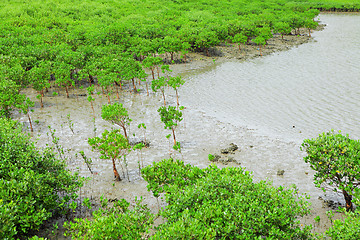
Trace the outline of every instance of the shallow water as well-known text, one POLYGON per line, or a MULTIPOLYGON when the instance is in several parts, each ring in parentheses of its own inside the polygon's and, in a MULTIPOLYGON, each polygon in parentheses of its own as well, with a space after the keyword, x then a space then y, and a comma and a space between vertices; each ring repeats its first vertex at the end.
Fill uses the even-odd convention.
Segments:
MULTIPOLYGON (((301 192, 310 194, 313 207, 312 215, 304 223, 312 223, 314 216, 319 215, 324 219, 325 213, 329 208, 322 208, 322 203, 317 197, 343 202, 342 196, 331 192, 326 195, 313 184, 313 172, 303 160, 304 153, 300 151, 300 145, 304 138, 315 137, 320 133, 332 129, 341 129, 357 139, 360 135, 360 128, 356 123, 360 116, 360 105, 358 101, 360 93, 360 81, 358 64, 360 60, 360 30, 358 26, 360 15, 324 14, 319 17, 323 23, 327 24, 325 30, 313 33, 314 40, 290 50, 247 61, 229 61, 199 69, 194 65, 176 66, 187 82, 180 90, 180 103, 185 106, 184 119, 176 130, 178 140, 182 145, 182 153, 172 153, 175 158, 183 159, 187 163, 202 167, 210 165, 208 154, 220 153, 220 149, 228 147, 232 142, 238 145, 240 149, 232 156, 239 164, 232 163, 227 166, 242 166, 253 172, 255 181, 266 179, 271 180, 276 185, 288 186, 295 183, 301 192), (284 176, 277 176, 277 170, 285 170, 284 176)), ((81 191, 81 196, 98 199, 100 195, 113 199, 124 198, 132 202, 136 196, 145 196, 145 201, 155 212, 158 208, 157 200, 146 189, 146 182, 139 176, 138 167, 139 153, 131 152, 128 156, 130 181, 114 182, 110 161, 101 160, 98 153, 92 151, 86 140, 114 126, 101 119, 101 106, 107 103, 107 98, 101 94, 96 96, 95 104, 96 118, 94 131, 91 106, 84 96, 79 96, 84 90, 71 90, 71 98, 67 100, 63 93, 55 98, 51 92, 44 98, 45 106, 42 110, 37 102, 31 118, 39 121, 34 127, 33 136, 39 146, 52 145, 48 128, 49 124, 56 131, 56 135, 64 149, 70 169, 79 171, 81 176, 92 177, 81 191), (92 167, 96 174, 92 176, 81 158, 75 156, 81 150, 94 161, 92 167), (68 113, 73 124, 74 134, 70 128, 68 113)), ((153 92, 148 98, 144 90, 139 94, 131 94, 125 91, 121 93, 118 101, 115 94, 111 100, 123 103, 133 120, 129 136, 132 141, 144 139, 144 132, 137 128, 139 123, 146 123, 146 139, 151 142, 150 148, 144 149, 142 153, 144 165, 169 157, 172 142, 164 137, 171 132, 163 128, 157 109, 163 104, 161 95, 153 92)), ((166 93, 168 104, 176 105, 175 93, 168 88, 166 93)), ((36 93, 29 89, 27 93, 36 102, 36 93)), ((26 124, 27 118, 18 114, 17 118, 26 124)), ((325 229, 328 223, 324 222, 320 229, 325 229)), ((219 164, 221 168, 227 165, 219 164)))
POLYGON ((316 137, 319 133, 333 129, 348 133, 354 138, 360 138, 360 127, 358 123, 360 116, 360 76, 359 72, 360 52, 360 30, 359 26, 360 15, 328 14, 322 14, 320 18, 321 22, 326 24, 325 30, 313 33, 314 40, 309 43, 301 45, 288 51, 279 52, 262 58, 253 59, 245 62, 233 61, 213 66, 199 74, 188 76, 188 81, 186 85, 181 91, 185 105, 195 106, 208 114, 223 122, 228 122, 236 126, 245 126, 256 129, 260 135, 273 136, 288 140, 301 141, 305 138, 316 137))

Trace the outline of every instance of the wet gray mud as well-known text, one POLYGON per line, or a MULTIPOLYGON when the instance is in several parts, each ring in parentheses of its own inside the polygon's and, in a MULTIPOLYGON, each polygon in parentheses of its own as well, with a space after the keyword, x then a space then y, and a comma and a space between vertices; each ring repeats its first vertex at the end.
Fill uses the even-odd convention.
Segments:
MULTIPOLYGON (((320 225, 316 225, 315 231, 323 231, 330 225, 325 213, 331 209, 323 200, 343 203, 343 196, 330 192, 325 194, 314 186, 313 181, 314 172, 303 160, 305 153, 299 149, 303 139, 316 136, 323 131, 343 128, 357 139, 360 134, 360 128, 353 121, 360 118, 359 89, 360 78, 354 66, 359 63, 360 47, 358 41, 359 37, 351 39, 342 23, 354 31, 360 19, 360 15, 323 14, 320 18, 323 23, 329 25, 322 31, 313 33, 314 38, 307 43, 283 52, 270 51, 267 56, 256 58, 252 55, 247 58, 240 57, 224 52, 225 56, 208 58, 202 55, 189 55, 191 62, 184 64, 172 65, 173 74, 181 74, 187 83, 180 89, 180 104, 185 106, 184 119, 176 130, 176 136, 182 147, 181 154, 172 150, 172 140, 165 137, 171 132, 165 129, 156 110, 164 104, 160 93, 151 93, 146 97, 145 85, 141 85, 141 92, 135 95, 126 90, 121 92, 118 100, 115 93, 111 97, 111 103, 116 101, 124 104, 133 120, 130 127, 130 141, 144 141, 144 131, 136 127, 141 123, 145 123, 146 127, 145 135, 151 146, 142 150, 141 156, 144 166, 171 156, 193 165, 204 168, 212 164, 208 159, 208 154, 221 154, 221 149, 228 148, 231 142, 240 148, 230 154, 233 160, 225 164, 215 163, 221 167, 232 166, 241 166, 252 172, 255 180, 270 180, 277 186, 289 186, 295 183, 301 193, 307 193, 311 196, 312 210, 310 215, 302 219, 303 223, 314 224, 314 217, 319 215, 321 219, 320 225), (333 68, 327 60, 333 57, 323 54, 333 51, 337 57, 333 68), (333 39, 340 39, 338 45, 333 45, 333 39), (339 28, 343 29, 340 35, 334 30, 339 28), (340 44, 342 40, 346 40, 347 44, 340 44), (351 49, 344 49, 345 45, 351 49)), ((106 98, 98 87, 99 95, 95 94, 95 126, 90 104, 84 94, 86 90, 72 89, 68 100, 62 90, 59 96, 52 96, 53 88, 45 97, 43 110, 39 106, 35 91, 28 89, 26 93, 37 103, 32 114, 34 129, 32 136, 39 146, 53 145, 48 126, 56 130, 55 134, 59 139, 59 143, 64 149, 69 169, 79 172, 81 176, 90 178, 80 192, 81 197, 88 197, 98 201, 101 195, 109 199, 125 199, 134 203, 134 198, 143 196, 146 204, 156 213, 159 207, 157 201, 146 188, 146 183, 139 174, 138 163, 141 153, 131 152, 128 156, 130 181, 115 182, 110 161, 100 159, 100 154, 92 151, 87 142, 88 138, 101 135, 104 130, 117 127, 101 119, 101 106, 108 103, 106 98), (95 173, 91 175, 82 158, 76 155, 80 150, 93 160, 92 169, 95 173), (70 128, 72 122, 74 134, 70 128)), ((166 89, 167 104, 176 105, 175 91, 166 89)), ((28 127, 27 118, 21 115, 15 116, 28 127)), ((233 46, 226 51, 235 52, 238 46, 233 46)), ((165 207, 165 202, 160 202, 161 207, 165 207)), ((255 48, 253 54, 259 54, 255 48)))

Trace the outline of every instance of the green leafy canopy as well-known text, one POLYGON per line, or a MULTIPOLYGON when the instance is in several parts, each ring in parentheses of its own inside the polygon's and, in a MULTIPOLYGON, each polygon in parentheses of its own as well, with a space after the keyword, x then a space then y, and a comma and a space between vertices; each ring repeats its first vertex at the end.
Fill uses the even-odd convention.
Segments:
POLYGON ((148 188, 156 196, 163 192, 168 206, 159 213, 168 220, 159 226, 158 230, 151 239, 272 239, 311 239, 310 226, 301 227, 298 217, 307 214, 309 204, 304 196, 299 195, 295 186, 291 188, 275 187, 266 181, 254 182, 250 173, 241 168, 226 168, 220 169, 215 166, 211 166, 204 169, 185 164, 181 160, 165 159, 141 170, 144 178, 148 183, 148 188))
POLYGON ((82 181, 77 174, 72 174, 66 167, 65 162, 57 159, 55 154, 51 150, 47 148, 41 151, 34 146, 29 137, 22 133, 21 127, 15 122, 11 120, 0 118, 0 238, 2 239, 18 237, 25 234, 31 230, 36 230, 48 219, 56 212, 66 209, 69 200, 76 198, 76 192, 82 185, 82 181))

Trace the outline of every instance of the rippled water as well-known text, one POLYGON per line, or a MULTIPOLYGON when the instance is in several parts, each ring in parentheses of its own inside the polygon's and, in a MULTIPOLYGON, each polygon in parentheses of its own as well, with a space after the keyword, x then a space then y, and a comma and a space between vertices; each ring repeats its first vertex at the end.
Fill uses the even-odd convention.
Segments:
POLYGON ((281 137, 282 139, 299 141, 309 137, 316 137, 319 133, 333 129, 348 133, 354 138, 360 138, 360 127, 358 123, 360 116, 360 27, 360 15, 328 14, 321 14, 320 19, 326 26, 325 30, 313 33, 314 41, 289 50, 245 62, 234 61, 216 65, 197 75, 189 76, 187 85, 182 89, 182 98, 185 105, 194 105, 206 113, 222 121, 231 123, 237 126, 245 126, 249 128, 255 128, 259 134, 263 135, 281 137))

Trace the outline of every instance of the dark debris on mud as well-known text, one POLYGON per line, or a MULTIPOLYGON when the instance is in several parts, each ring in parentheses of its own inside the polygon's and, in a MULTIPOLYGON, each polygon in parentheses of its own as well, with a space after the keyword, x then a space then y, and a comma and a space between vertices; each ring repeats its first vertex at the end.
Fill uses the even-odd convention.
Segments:
POLYGON ((226 148, 220 150, 220 154, 211 154, 209 155, 213 156, 208 159, 212 162, 218 162, 223 164, 226 165, 230 163, 234 163, 240 165, 241 163, 237 161, 234 157, 227 155, 230 154, 235 154, 235 152, 239 149, 237 145, 233 143, 230 143, 230 147, 226 148))

